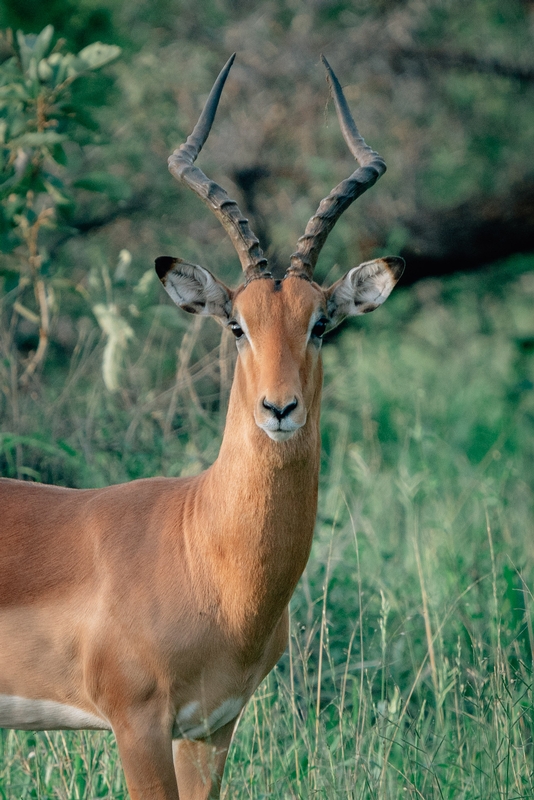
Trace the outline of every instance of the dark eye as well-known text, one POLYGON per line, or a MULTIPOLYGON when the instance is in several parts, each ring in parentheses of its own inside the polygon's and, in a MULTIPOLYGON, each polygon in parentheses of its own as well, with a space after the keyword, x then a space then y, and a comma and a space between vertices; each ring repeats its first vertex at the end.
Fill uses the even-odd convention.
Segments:
POLYGON ((320 318, 315 324, 312 329, 311 334, 313 336, 319 338, 324 334, 328 321, 326 318, 320 318))
POLYGON ((237 339, 238 339, 244 335, 244 332, 237 322, 234 321, 229 324, 230 329, 236 338, 237 339))

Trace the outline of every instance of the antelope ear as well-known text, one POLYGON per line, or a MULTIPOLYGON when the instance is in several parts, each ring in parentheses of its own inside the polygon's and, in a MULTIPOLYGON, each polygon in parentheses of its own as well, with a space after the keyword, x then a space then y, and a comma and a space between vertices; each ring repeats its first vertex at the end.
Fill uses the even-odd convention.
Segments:
POLYGON ((155 267, 158 276, 168 294, 177 305, 189 313, 208 315, 227 320, 230 316, 232 304, 232 292, 206 269, 177 258, 164 256, 156 258, 155 267))
POLYGON ((401 257, 385 257, 363 263, 351 270, 327 291, 328 312, 335 325, 342 317, 359 315, 373 311, 385 301, 400 278, 404 270, 405 262, 401 257))

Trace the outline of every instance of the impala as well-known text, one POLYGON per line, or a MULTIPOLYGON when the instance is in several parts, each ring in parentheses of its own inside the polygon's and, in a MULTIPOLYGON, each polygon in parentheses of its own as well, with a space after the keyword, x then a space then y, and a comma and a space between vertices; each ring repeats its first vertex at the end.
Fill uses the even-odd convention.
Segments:
POLYGON ((172 300, 187 312, 213 316, 235 336, 238 354, 223 440, 215 463, 198 477, 146 479, 95 490, 79 490, 0 479, 0 727, 28 729, 102 729, 114 731, 132 800, 196 800, 219 797, 221 779, 230 742, 240 715, 252 694, 280 657, 288 640, 288 603, 308 559, 316 514, 320 447, 319 418, 322 375, 320 351, 323 332, 346 316, 370 312, 385 301, 403 271, 403 259, 388 256, 356 266, 329 289, 312 281, 313 270, 326 237, 343 211, 385 172, 385 163, 360 137, 335 74, 323 57, 343 136, 360 167, 325 198, 309 222, 282 280, 273 279, 259 244, 235 203, 193 163, 207 139, 234 55, 218 76, 192 135, 169 158, 170 173, 190 187, 219 218, 237 250, 245 282, 233 291, 202 267, 166 256, 156 259, 156 272, 172 300))

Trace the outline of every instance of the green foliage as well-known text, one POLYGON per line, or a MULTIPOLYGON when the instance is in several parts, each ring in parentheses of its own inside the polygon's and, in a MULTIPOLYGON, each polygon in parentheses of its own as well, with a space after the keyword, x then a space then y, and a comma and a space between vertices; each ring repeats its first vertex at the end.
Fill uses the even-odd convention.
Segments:
MULTIPOLYGON (((318 522, 311 560, 292 602, 291 648, 248 706, 231 749, 226 776, 227 793, 252 797, 351 797, 366 800, 530 797, 534 793, 532 692, 534 553, 532 534, 534 431, 534 264, 532 258, 519 257, 479 274, 424 282, 408 290, 397 290, 380 311, 347 325, 324 344, 325 386, 322 420, 323 451, 318 522)), ((104 344, 95 338, 80 342, 66 378, 43 391, 44 402, 19 395, 19 419, 26 435, 4 434, 0 441, 4 472, 84 487, 157 474, 195 474, 217 455, 234 342, 219 341, 215 326, 181 314, 168 304, 157 306, 150 271, 134 284, 128 274, 128 257, 124 252, 112 278, 95 270, 90 290, 126 318, 126 296, 135 302, 138 316, 127 316, 139 335, 123 353, 118 389, 112 396, 98 377, 104 344), (173 343, 180 344, 175 361, 173 343)), ((0 786, 8 798, 128 797, 115 747, 110 734, 24 733, 4 731, 0 736, 0 786)))
POLYGON ((24 4, 17 0, 4 0, 0 6, 0 28, 24 29, 34 31, 40 30, 48 24, 52 24, 57 34, 66 40, 70 48, 79 49, 91 43, 96 39, 113 42, 117 41, 117 33, 113 24, 113 14, 111 9, 82 0, 49 0, 45 4, 38 0, 24 0, 24 4))
POLYGON ((2 219, 2 230, 12 233, 3 242, 3 249, 11 251, 25 239, 23 229, 35 223, 36 213, 33 207, 46 207, 55 209, 75 204, 58 168, 66 163, 66 156, 62 144, 74 138, 77 108, 72 106, 70 88, 74 80, 109 63, 119 55, 119 47, 97 43, 87 46, 76 55, 52 48, 53 28, 49 25, 37 36, 17 33, 18 50, 0 66, 0 115, 3 147, 1 152, 2 180, 0 187, 2 219), (28 191, 32 193, 32 204, 21 205, 27 198, 28 191), (27 220, 24 224, 20 218, 21 212, 27 220))
POLYGON ((105 195, 113 202, 117 202, 128 199, 132 193, 129 184, 118 176, 105 172, 94 172, 86 174, 82 177, 76 180, 72 185, 76 188, 81 188, 89 191, 101 193, 105 195))
MULTIPOLYGON (((21 380, 28 380, 44 359, 48 344, 53 291, 62 285, 56 281, 43 236, 71 218, 76 203, 70 185, 71 180, 65 169, 67 158, 65 146, 76 141, 76 129, 83 119, 87 125, 87 114, 80 115, 72 98, 71 85, 78 78, 107 64, 119 55, 120 50, 117 46, 94 43, 83 48, 77 55, 62 51, 61 43, 52 47, 54 28, 49 24, 36 36, 17 31, 16 49, 8 35, 3 44, 13 52, 0 66, 0 249, 9 256, 0 270, 13 301, 3 309, 39 325, 39 339, 37 348, 25 367, 21 380)), ((108 191, 116 197, 117 182, 112 179, 98 185, 85 184, 94 191, 108 191)))
MULTIPOLYGON (((268 221, 271 246, 283 265, 321 197, 355 168, 333 117, 317 56, 324 48, 339 74, 363 135, 385 156, 390 168, 376 190, 343 216, 324 249, 318 273, 332 280, 361 259, 403 247, 418 213, 510 190, 529 171, 534 129, 532 83, 513 76, 514 67, 531 69, 528 8, 521 0, 431 3, 274 1, 259 8, 253 2, 133 2, 97 7, 90 0, 23 3, 4 0, 0 23, 42 32, 0 39, 0 420, 0 475, 80 487, 101 486, 145 476, 197 474, 217 456, 232 370, 233 345, 213 323, 180 315, 160 293, 151 264, 163 252, 205 264, 234 284, 238 262, 217 221, 167 174, 166 157, 190 133, 214 76, 233 48, 240 50, 200 166, 239 197, 234 175, 241 166, 266 167, 256 197, 256 212, 268 221), (100 69, 119 53, 115 44, 90 44, 94 38, 120 43, 127 54, 107 77, 100 69), (54 40, 50 20, 68 43, 54 40), (492 58, 512 75, 492 71, 492 58)), ((478 275, 431 281, 394 294, 382 310, 336 332, 324 346, 325 388, 320 506, 313 556, 293 601, 291 649, 246 710, 227 767, 228 792, 250 797, 458 798, 534 796, 532 692, 534 556, 532 545, 534 406, 533 260, 520 257, 478 275)), ((110 735, 0 732, 0 798, 127 798, 114 740, 110 735)))

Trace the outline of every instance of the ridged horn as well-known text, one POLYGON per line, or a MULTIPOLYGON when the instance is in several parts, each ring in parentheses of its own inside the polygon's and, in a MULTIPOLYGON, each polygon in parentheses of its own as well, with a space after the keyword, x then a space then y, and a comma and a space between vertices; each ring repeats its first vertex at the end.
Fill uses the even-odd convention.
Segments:
POLYGON ((168 163, 170 172, 176 179, 185 183, 203 200, 218 218, 227 232, 238 254, 246 280, 260 276, 267 276, 267 261, 259 245, 259 241, 250 228, 247 220, 241 212, 236 202, 230 199, 226 191, 219 185, 207 177, 194 163, 207 139, 213 123, 222 91, 235 57, 235 52, 223 68, 216 80, 194 130, 185 142, 169 157, 168 163))
POLYGON ((386 165, 383 159, 365 143, 356 126, 340 84, 334 72, 325 57, 320 55, 326 70, 329 87, 334 100, 337 115, 343 136, 351 152, 360 166, 351 176, 340 183, 321 202, 316 212, 308 222, 303 236, 299 238, 296 251, 291 255, 291 264, 286 274, 297 274, 311 279, 319 255, 328 235, 343 212, 362 194, 376 182, 386 170, 386 165))

